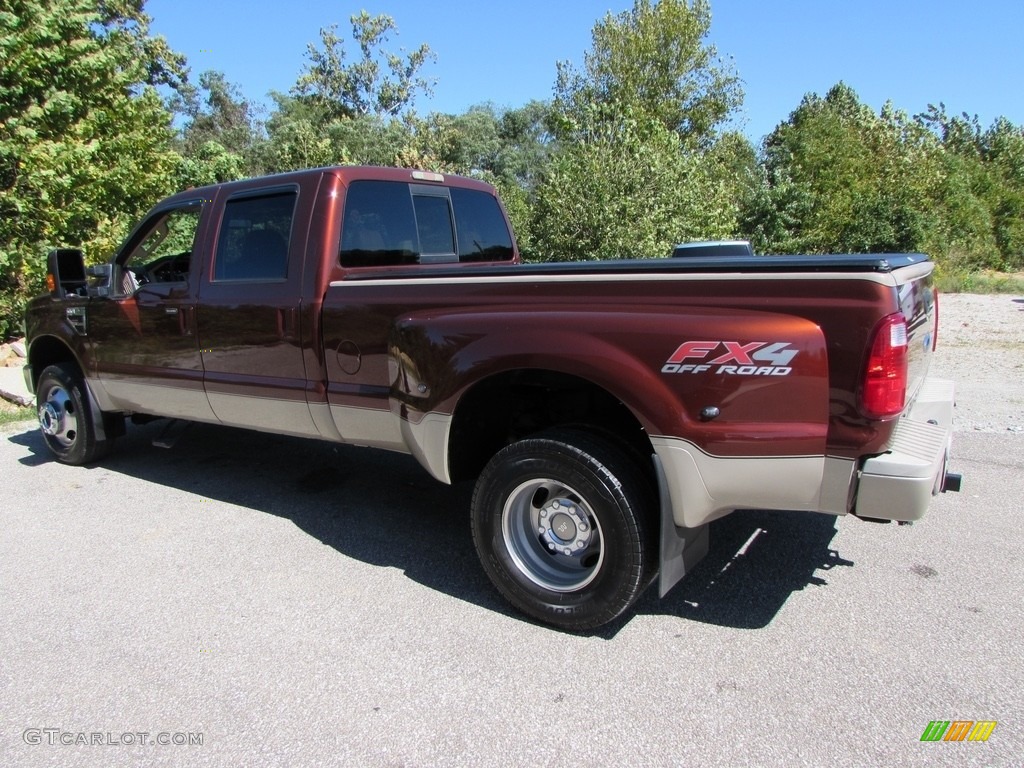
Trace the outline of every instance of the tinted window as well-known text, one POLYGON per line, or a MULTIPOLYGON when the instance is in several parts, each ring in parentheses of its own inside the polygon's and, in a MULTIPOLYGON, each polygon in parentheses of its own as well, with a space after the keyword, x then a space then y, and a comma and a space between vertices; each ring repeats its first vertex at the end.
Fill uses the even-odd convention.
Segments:
POLYGON ((413 195, 421 254, 454 255, 456 251, 451 217, 450 204, 447 196, 423 195, 413 195))
POLYGON ((228 201, 219 235, 214 274, 214 280, 257 280, 284 279, 287 275, 288 246, 296 197, 296 192, 244 198, 228 201))
POLYGON ((346 197, 340 258, 342 265, 347 267, 370 266, 384 266, 416 263, 419 252, 414 214, 408 185, 401 183, 373 181, 357 181, 350 184, 346 197))
POLYGON ((390 266, 425 262, 510 260, 513 255, 512 239, 496 198, 481 191, 381 181, 355 181, 349 187, 346 198, 340 258, 341 264, 347 267, 372 266, 390 266))
POLYGON ((508 260, 513 257, 513 242, 496 197, 475 190, 451 188, 450 192, 454 209, 459 246, 459 261, 493 261, 508 260))

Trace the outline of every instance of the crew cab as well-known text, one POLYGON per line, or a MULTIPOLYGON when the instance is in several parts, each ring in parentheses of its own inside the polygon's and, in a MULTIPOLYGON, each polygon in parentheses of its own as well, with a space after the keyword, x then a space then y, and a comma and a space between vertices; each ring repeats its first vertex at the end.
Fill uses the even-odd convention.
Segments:
POLYGON ((99 460, 125 428, 126 417, 207 422, 409 453, 440 482, 475 481, 470 524, 483 569, 508 601, 535 619, 569 630, 593 629, 624 613, 654 580, 663 596, 708 550, 708 523, 738 509, 778 509, 901 521, 920 519, 935 492, 959 489, 960 477, 947 471, 954 399, 954 383, 927 376, 937 336, 938 307, 931 262, 921 254, 810 256, 725 255, 691 249, 685 257, 601 262, 523 264, 495 188, 475 180, 415 170, 356 167, 329 167, 191 189, 158 203, 108 262, 86 269, 81 251, 61 248, 50 253, 48 291, 27 308, 27 383, 37 396, 41 433, 57 460, 76 465, 99 460))

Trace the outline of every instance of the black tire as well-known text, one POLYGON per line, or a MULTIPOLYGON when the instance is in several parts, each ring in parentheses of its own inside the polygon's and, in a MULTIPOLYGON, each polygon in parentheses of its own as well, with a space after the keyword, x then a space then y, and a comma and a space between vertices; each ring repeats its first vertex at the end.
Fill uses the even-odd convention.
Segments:
POLYGON ((71 465, 83 465, 97 460, 108 452, 112 443, 111 439, 98 440, 96 426, 85 385, 76 367, 70 364, 62 363, 49 366, 43 370, 36 388, 40 427, 46 444, 59 462, 71 465))
POLYGON ((549 625, 572 631, 590 630, 612 621, 629 608, 650 582, 656 568, 656 527, 652 518, 653 491, 645 474, 610 441, 579 430, 557 429, 509 445, 494 456, 477 481, 472 504, 473 540, 486 573, 505 598, 521 611, 549 625))

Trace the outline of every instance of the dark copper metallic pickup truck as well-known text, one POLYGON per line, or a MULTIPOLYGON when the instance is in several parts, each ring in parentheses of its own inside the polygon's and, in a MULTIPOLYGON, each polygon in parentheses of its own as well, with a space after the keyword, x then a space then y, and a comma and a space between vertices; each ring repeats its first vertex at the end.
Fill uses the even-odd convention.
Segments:
POLYGON ((202 421, 407 452, 442 483, 476 479, 471 515, 475 543, 486 573, 512 604, 541 621, 575 630, 596 627, 620 615, 656 577, 663 595, 707 550, 707 523, 738 508, 783 509, 909 522, 922 516, 934 492, 959 489, 959 476, 946 471, 954 399, 953 384, 925 376, 936 339, 937 305, 928 258, 916 254, 794 257, 706 255, 600 263, 521 265, 508 221, 492 187, 473 180, 398 169, 341 167, 312 170, 189 190, 157 204, 109 263, 85 270, 79 250, 50 253, 50 293, 34 300, 27 313, 28 385, 37 393, 42 433, 59 461, 76 464, 97 460, 124 429, 125 416, 202 421))

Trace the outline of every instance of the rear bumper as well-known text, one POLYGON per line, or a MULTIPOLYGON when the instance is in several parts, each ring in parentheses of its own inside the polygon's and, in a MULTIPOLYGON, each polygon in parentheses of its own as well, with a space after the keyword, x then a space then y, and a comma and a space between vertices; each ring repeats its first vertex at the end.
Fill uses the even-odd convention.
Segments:
POLYGON ((910 411, 902 417, 896 428, 890 448, 886 453, 866 460, 861 467, 853 513, 860 517, 885 520, 910 521, 920 519, 924 514, 932 497, 943 489, 952 436, 952 418, 956 391, 952 381, 937 379, 927 379, 910 411))

